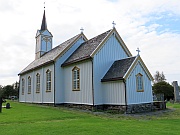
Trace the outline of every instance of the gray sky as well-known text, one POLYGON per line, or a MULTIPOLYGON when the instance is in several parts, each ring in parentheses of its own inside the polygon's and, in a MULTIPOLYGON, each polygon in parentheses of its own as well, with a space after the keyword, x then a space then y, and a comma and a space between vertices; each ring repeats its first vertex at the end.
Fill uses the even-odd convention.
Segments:
MULTIPOLYGON (((175 80, 180 81, 180 24, 180 0, 46 0, 46 16, 48 29, 53 35, 53 47, 56 46, 80 32, 80 28, 84 27, 84 33, 87 37, 89 39, 112 28, 112 22, 115 21, 117 30, 127 46, 133 55, 137 55, 136 49, 139 47, 141 51, 140 54, 144 62, 153 76, 157 70, 164 73, 168 82, 171 82, 175 80)), ((43 14, 44 0, 0 0, 0 50, 0 85, 7 85, 19 80, 19 79, 17 74, 31 62, 35 59, 35 37, 37 29, 40 29, 43 14)))

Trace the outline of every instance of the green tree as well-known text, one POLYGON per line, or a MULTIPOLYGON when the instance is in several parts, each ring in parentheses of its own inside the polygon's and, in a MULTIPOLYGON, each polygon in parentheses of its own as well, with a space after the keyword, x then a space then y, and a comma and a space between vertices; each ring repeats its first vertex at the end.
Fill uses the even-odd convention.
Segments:
POLYGON ((162 81, 161 82, 155 83, 152 88, 154 93, 157 94, 164 94, 164 99, 168 99, 169 101, 169 99, 174 97, 174 90, 173 86, 168 83, 169 82, 162 81))
POLYGON ((9 96, 13 96, 15 91, 14 90, 12 85, 8 85, 3 87, 3 92, 2 96, 5 98, 9 98, 9 96))
POLYGON ((1 84, 0 86, 0 97, 1 97, 3 93, 3 88, 1 84))

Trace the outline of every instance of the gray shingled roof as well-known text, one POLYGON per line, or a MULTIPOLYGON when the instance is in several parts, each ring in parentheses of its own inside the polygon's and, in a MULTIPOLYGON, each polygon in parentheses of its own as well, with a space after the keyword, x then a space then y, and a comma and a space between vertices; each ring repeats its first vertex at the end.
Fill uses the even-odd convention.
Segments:
POLYGON ((43 55, 43 56, 38 59, 35 60, 31 63, 24 69, 19 73, 19 75, 34 69, 43 66, 41 65, 45 65, 54 61, 68 46, 72 44, 80 34, 79 34, 75 36, 59 45, 54 48, 48 52, 43 55))
POLYGON ((92 53, 105 38, 110 32, 112 30, 109 30, 105 32, 85 42, 80 45, 78 49, 76 49, 76 51, 61 65, 64 66, 65 66, 75 62, 77 62, 90 58, 90 56, 92 53))
POLYGON ((128 58, 115 61, 105 75, 101 80, 103 82, 110 81, 119 80, 123 79, 123 77, 126 73, 135 59, 137 57, 130 57, 128 58))

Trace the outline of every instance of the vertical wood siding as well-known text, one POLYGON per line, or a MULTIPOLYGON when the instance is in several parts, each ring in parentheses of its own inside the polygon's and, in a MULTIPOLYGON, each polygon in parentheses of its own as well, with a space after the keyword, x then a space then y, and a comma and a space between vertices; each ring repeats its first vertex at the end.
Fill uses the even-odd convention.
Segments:
POLYGON ((61 66, 62 62, 63 64, 65 60, 80 46, 80 44, 84 42, 83 38, 80 38, 66 53, 59 58, 58 59, 55 64, 55 97, 56 95, 55 99, 55 103, 64 103, 65 100, 64 95, 65 97, 64 90, 64 85, 66 82, 64 80, 64 75, 63 71, 64 72, 62 67, 61 66))
POLYGON ((19 98, 19 102, 23 102, 38 103, 54 103, 54 66, 52 65, 50 65, 43 68, 36 70, 33 71, 28 73, 21 76, 20 77, 20 87, 19 98), (46 71, 49 69, 51 72, 51 80, 52 78, 51 87, 51 92, 46 92, 46 71), (36 74, 39 73, 40 73, 40 93, 36 93, 36 74), (28 94, 28 79, 29 75, 31 78, 31 94, 28 94), (22 78, 26 79, 25 80, 25 86, 24 95, 22 95, 22 78))
POLYGON ((54 87, 55 89, 55 103, 64 103, 64 81, 63 68, 61 68, 61 64, 77 49, 82 42, 84 42, 83 38, 80 38, 67 52, 56 61, 55 66, 55 72, 54 70, 54 66, 52 65, 44 67, 43 67, 40 69, 35 70, 27 74, 21 75, 20 78, 20 82, 21 82, 20 86, 19 101, 21 102, 25 102, 44 103, 54 103, 54 87), (48 69, 52 71, 51 80, 52 78, 51 86, 52 84, 51 92, 46 92, 46 72, 48 69), (36 93, 36 74, 39 73, 40 73, 40 93, 36 93), (28 87, 27 84, 27 80, 29 74, 32 78, 31 94, 27 94, 28 87), (25 91, 23 96, 22 94, 22 78, 26 79, 25 80, 25 91), (57 86, 54 86, 54 81, 55 81, 55 85, 57 86), (55 80, 53 79, 55 78, 55 80), (54 76, 55 74, 55 77, 54 76))
POLYGON ((148 77, 142 66, 139 61, 135 67, 130 74, 127 80, 126 79, 127 93, 127 104, 131 104, 144 103, 148 103, 153 101, 152 96, 152 90, 151 81, 148 77), (139 73, 143 75, 143 80, 144 92, 137 92, 136 87, 136 75, 139 73))
POLYGON ((120 60, 118 59, 126 58, 127 56, 127 55, 124 51, 120 44, 114 35, 113 34, 96 54, 94 57, 94 81, 95 99, 95 105, 102 104, 103 104, 103 100, 102 96, 103 94, 103 90, 101 80, 108 70, 115 60, 120 60))
POLYGON ((43 99, 42 94, 43 96, 42 92, 44 91, 42 89, 43 85, 42 87, 43 83, 43 68, 40 69, 35 71, 34 74, 34 82, 33 80, 34 86, 34 100, 32 100, 36 103, 42 103, 43 102, 42 99, 43 99), (36 93, 36 76, 38 72, 40 75, 40 92, 38 93, 36 93))
POLYGON ((22 79, 25 79, 25 86, 26 84, 26 76, 24 75, 22 75, 18 78, 20 79, 20 83, 19 94, 19 102, 25 102, 25 92, 24 90, 24 95, 22 95, 22 79))
POLYGON ((116 82, 107 82, 103 83, 103 100, 104 104, 119 105, 125 105, 125 87, 124 82, 118 81, 114 81, 116 82))
POLYGON ((92 95, 92 63, 91 61, 87 61, 82 63, 77 63, 76 65, 68 66, 69 67, 64 67, 64 83, 65 99, 65 103, 82 104, 86 104, 91 105, 93 104, 92 95), (73 91, 72 88, 72 70, 75 66, 79 68, 80 68, 80 91, 73 91))

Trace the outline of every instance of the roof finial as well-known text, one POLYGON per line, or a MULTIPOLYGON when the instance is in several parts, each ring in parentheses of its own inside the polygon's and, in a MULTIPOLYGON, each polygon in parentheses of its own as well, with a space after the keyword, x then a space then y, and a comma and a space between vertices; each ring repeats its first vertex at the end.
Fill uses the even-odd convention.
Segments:
POLYGON ((140 51, 138 47, 136 51, 138 52, 137 56, 139 56, 139 53, 140 51))
POLYGON ((45 1, 44 3, 44 11, 45 9, 45 1))
POLYGON ((113 24, 113 28, 115 28, 116 23, 113 21, 112 24, 113 24))
POLYGON ((84 30, 82 26, 80 30, 81 30, 81 32, 82 34, 84 30))

